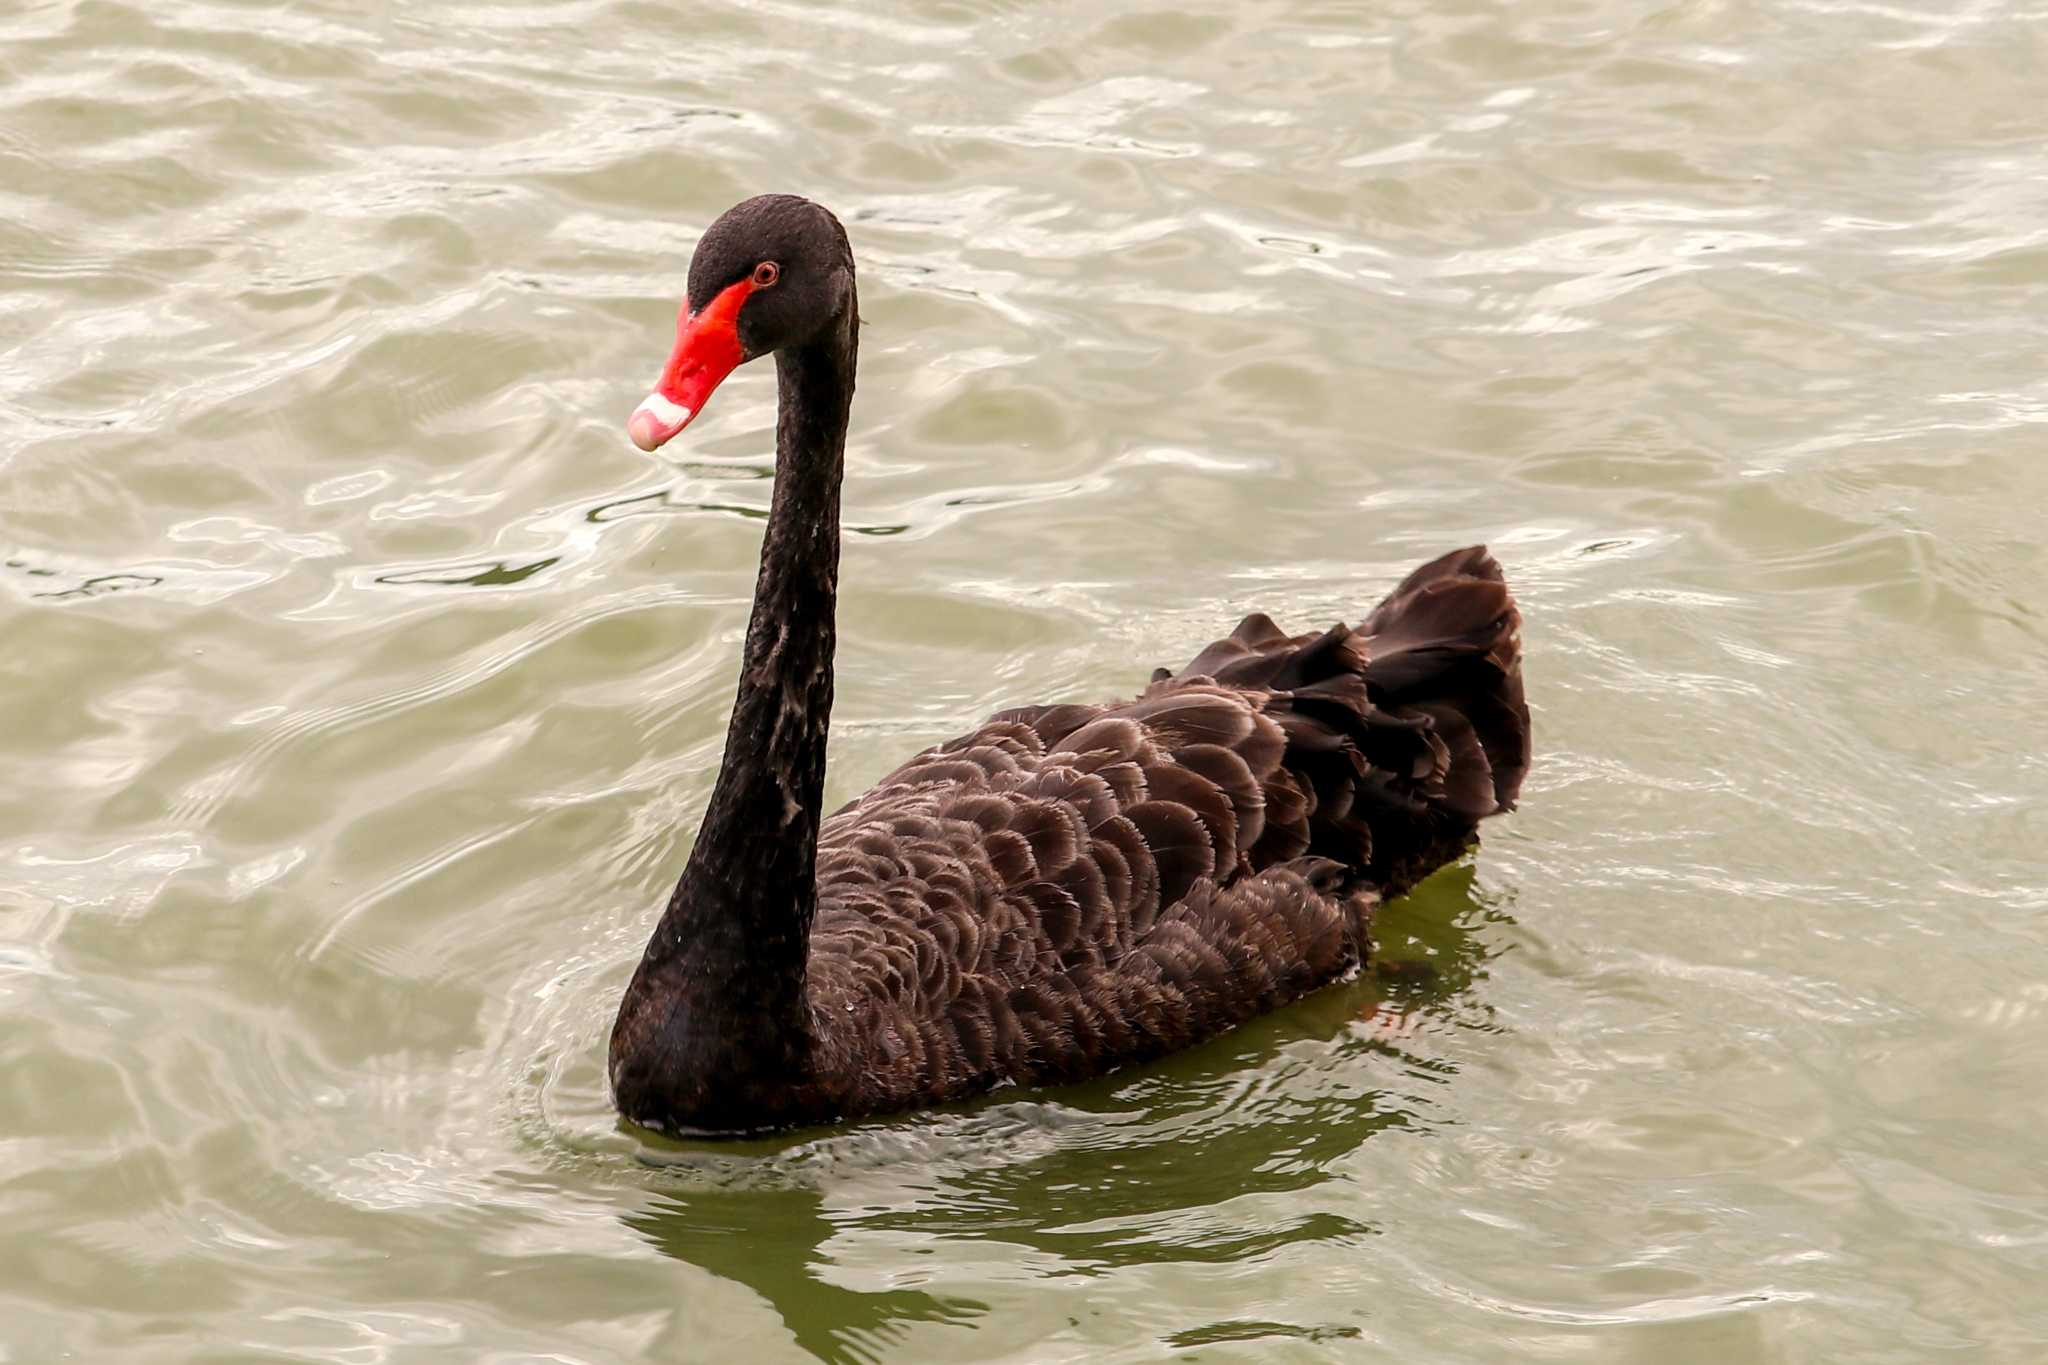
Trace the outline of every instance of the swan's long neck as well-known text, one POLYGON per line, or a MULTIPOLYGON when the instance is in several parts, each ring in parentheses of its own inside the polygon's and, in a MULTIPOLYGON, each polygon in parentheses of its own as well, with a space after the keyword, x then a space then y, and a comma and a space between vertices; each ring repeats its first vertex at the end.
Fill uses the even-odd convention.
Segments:
POLYGON ((815 898, 814 864, 831 706, 844 442, 852 390, 852 344, 784 352, 777 355, 780 402, 776 475, 736 698, 722 763, 702 826, 668 916, 696 929, 702 942, 735 938, 748 956, 787 978, 800 981, 815 898))
POLYGON ((658 1062, 664 1086, 699 1080, 748 1088, 732 1068, 765 1081, 799 1059, 808 1035, 803 978, 816 899, 815 862, 831 704, 844 447, 854 382, 857 329, 851 311, 819 344, 777 352, 779 400, 776 473, 736 698, 720 770, 689 861, 626 993, 613 1041, 614 1084, 624 1105, 628 1086, 620 1074, 622 1042, 636 1055, 658 1062))

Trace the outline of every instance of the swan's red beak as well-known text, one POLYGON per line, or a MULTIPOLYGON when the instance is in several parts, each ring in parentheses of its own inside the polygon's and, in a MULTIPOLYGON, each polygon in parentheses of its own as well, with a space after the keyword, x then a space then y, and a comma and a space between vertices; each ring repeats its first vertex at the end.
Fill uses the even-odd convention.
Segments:
POLYGON ((737 334, 739 310, 754 286, 749 278, 727 287, 700 310, 690 313, 686 303, 678 321, 676 344, 655 388, 628 419, 628 435, 641 450, 651 452, 675 436, 693 419, 711 393, 747 357, 737 334))

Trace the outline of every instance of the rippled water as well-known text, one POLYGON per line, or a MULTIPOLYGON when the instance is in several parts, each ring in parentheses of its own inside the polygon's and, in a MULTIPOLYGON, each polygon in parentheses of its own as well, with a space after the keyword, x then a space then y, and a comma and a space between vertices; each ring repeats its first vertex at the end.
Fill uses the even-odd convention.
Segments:
POLYGON ((0 1359, 361 1362, 688 1359, 1883 1361, 2048 1359, 2048 633, 2040 509, 2048 503, 2048 10, 1989 0, 1086 5, 511 0, 413 7, 14 0, 0 32, 0 1359), (766 1143, 655 1146, 616 1124, 599 1067, 610 1011, 694 829, 721 739, 768 491, 773 376, 743 371, 664 462, 634 452, 621 425, 661 362, 694 235, 731 201, 768 188, 813 194, 849 223, 867 316, 850 472, 833 800, 1003 703, 1125 693, 1256 606, 1304 628, 1359 613, 1411 561, 1477 538, 1497 547, 1522 595, 1540 754, 1522 813, 1382 921, 1384 968, 1184 1057, 1102 1083, 766 1143))

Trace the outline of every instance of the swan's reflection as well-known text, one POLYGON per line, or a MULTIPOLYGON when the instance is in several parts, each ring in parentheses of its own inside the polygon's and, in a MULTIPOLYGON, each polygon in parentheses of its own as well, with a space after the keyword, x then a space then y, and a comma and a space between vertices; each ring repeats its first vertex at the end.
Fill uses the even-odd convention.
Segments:
POLYGON ((835 1284, 826 1245, 846 1219, 826 1211, 827 1195, 822 1189, 799 1186, 767 1189, 745 1187, 692 1189, 627 1218, 628 1223, 663 1253, 742 1283, 769 1301, 803 1350, 824 1361, 865 1362, 887 1360, 913 1323, 967 1322, 988 1311, 985 1303, 895 1287, 866 1291, 835 1284))

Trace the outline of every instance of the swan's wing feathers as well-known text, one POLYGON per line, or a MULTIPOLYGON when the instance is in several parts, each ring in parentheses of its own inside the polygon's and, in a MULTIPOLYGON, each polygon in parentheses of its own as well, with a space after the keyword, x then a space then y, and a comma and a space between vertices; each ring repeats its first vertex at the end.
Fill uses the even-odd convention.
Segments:
POLYGON ((1012 997, 1012 1007, 1031 1017, 1021 1030, 1034 1041, 1019 1079, 1034 1081, 1075 1079, 1099 1072, 1103 1048, 1114 1046, 1119 1061, 1143 1061, 1175 1050, 1275 1008, 1345 974, 1363 960, 1369 922, 1376 899, 1368 890, 1341 896, 1316 888, 1296 863, 1223 885, 1201 879, 1154 927, 1135 951, 1119 963, 1080 967, 1063 973, 1057 986, 1012 997))
POLYGON ((1135 718, 1124 715, 1099 715, 1048 744, 1049 752, 1105 756, 1101 762, 1132 761, 1152 751, 1151 741, 1144 726, 1135 718))
POLYGON ((1245 756, 1235 750, 1218 745, 1196 744, 1182 749, 1176 756, 1183 770, 1198 776, 1217 791, 1225 800, 1235 836, 1231 842, 1234 853, 1242 855, 1256 844, 1265 830, 1265 790, 1245 756))
POLYGON ((1260 614, 1124 703, 1014 708, 962 738, 915 756, 822 827, 809 988, 821 1051, 831 1066, 866 1077, 856 1091, 864 1110, 970 1093, 1000 1082, 1074 1078, 1181 1047, 1330 981, 1364 960, 1372 908, 1462 849, 1478 820, 1511 802, 1528 764, 1528 717, 1520 686, 1518 616, 1492 558, 1475 549, 1447 556, 1413 574, 1361 625, 1290 637, 1260 614))
POLYGON ((1014 724, 1029 730, 1035 738, 1040 750, 1052 747, 1071 733, 1096 718, 1101 713, 1102 707, 1079 704, 1057 704, 1046 706, 1024 707, 999 712, 991 720, 991 724, 1014 724))
MULTIPOLYGON (((1227 881, 1236 873, 1238 818, 1229 794, 1206 775, 1176 762, 1161 762, 1146 770, 1149 799, 1144 806, 1164 805, 1170 809, 1185 812, 1197 821, 1206 846, 1205 869, 1194 874, 1227 881)), ((1155 845, 1155 857, 1161 853, 1155 845)))
POLYGON ((1144 833, 1127 816, 1120 814, 1094 827, 1090 852, 1104 876, 1112 910, 1124 926, 1121 942, 1124 948, 1155 919, 1161 905, 1159 867, 1144 833))
MULTIPOLYGON (((1068 762, 1042 765, 1031 778, 1017 786, 1017 794, 1060 804, 1073 812, 1083 830, 1091 830, 1098 824, 1117 814, 1124 802, 1108 780, 1098 772, 1085 770, 1068 762)), ((1133 767, 1132 771, 1142 780, 1142 771, 1133 767)))
MULTIPOLYGON (((1140 834, 1144 845, 1138 856, 1150 858, 1157 872, 1159 904, 1163 910, 1177 902, 1196 881, 1214 872, 1215 846, 1210 833, 1192 809, 1170 800, 1147 800, 1131 806, 1124 815, 1140 834)), ((1143 933, 1146 924, 1135 925, 1143 933)))
POLYGON ((1153 685, 1138 699, 1116 709, 1116 715, 1139 724, 1156 749, 1169 752, 1191 744, 1233 745, 1248 736, 1255 724, 1253 710, 1240 690, 1220 688, 1190 673, 1185 680, 1171 680, 1153 685))
POLYGON ((1024 794, 1020 789, 1010 792, 1013 815, 1010 828, 1030 844, 1034 860, 1042 875, 1051 875, 1073 862, 1088 840, 1089 832, 1080 811, 1064 801, 1044 799, 1024 794))

